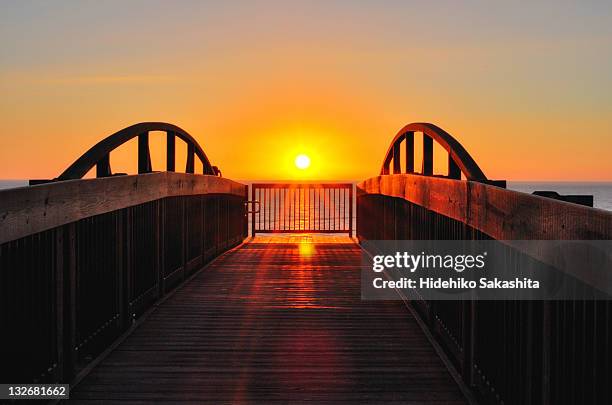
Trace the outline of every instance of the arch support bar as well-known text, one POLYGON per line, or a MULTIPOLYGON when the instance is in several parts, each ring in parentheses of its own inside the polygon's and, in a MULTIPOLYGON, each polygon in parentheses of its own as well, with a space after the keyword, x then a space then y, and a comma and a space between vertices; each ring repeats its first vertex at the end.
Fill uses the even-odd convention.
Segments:
POLYGON ((112 176, 112 174, 110 164, 110 154, 106 154, 102 159, 100 159, 96 165, 96 177, 100 178, 103 177, 108 177, 112 176))
POLYGON ((431 123, 411 123, 402 128, 393 139, 385 157, 380 173, 385 176, 391 173, 391 164, 393 160, 392 173, 397 174, 401 173, 400 153, 401 143, 405 141, 405 173, 415 173, 415 149, 414 132, 423 133, 421 175, 434 176, 433 144, 434 140, 448 152, 448 178, 455 179, 461 179, 462 172, 467 180, 483 182, 488 182, 487 178, 472 157, 456 139, 444 130, 431 123))
POLYGON ((433 139, 425 134, 423 136, 423 142, 422 165, 422 174, 431 176, 433 173, 433 139))
POLYGON ((194 173, 195 169, 194 153, 194 149, 193 145, 189 144, 187 149, 186 170, 185 168, 186 173, 194 173))
POLYGON ((64 171, 56 180, 64 180, 79 179, 85 176, 95 165, 97 177, 104 177, 112 176, 110 165, 110 153, 115 149, 133 138, 138 138, 138 173, 152 173, 152 167, 149 143, 149 132, 154 131, 166 132, 167 142, 166 170, 175 172, 175 154, 176 150, 175 143, 177 137, 186 143, 188 148, 187 165, 187 173, 194 173, 195 156, 202 162, 203 174, 210 175, 217 175, 201 147, 193 137, 177 126, 162 122, 143 122, 125 128, 105 138, 92 147, 64 171))
POLYGON ((176 138, 174 132, 168 131, 167 133, 166 166, 166 170, 171 172, 175 172, 175 150, 176 138))
POLYGON ((152 169, 149 146, 149 134, 150 133, 146 132, 138 135, 138 174, 147 173, 151 173, 152 169))
POLYGON ((404 136, 405 138, 405 155, 406 153, 405 169, 406 173, 414 173, 414 132, 406 132, 404 136))

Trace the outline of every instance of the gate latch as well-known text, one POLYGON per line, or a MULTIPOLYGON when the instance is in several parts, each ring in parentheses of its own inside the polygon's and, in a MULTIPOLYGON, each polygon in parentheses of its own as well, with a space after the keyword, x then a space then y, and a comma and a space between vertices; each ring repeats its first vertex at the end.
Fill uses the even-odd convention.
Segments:
POLYGON ((244 203, 245 207, 245 213, 246 215, 251 214, 255 214, 260 212, 260 202, 256 200, 249 200, 244 203))

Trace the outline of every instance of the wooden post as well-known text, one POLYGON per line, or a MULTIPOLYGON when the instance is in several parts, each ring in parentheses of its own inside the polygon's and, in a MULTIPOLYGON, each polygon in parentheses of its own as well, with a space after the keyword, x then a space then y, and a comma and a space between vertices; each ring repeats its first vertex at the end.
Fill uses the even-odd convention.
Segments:
POLYGON ((155 220, 155 245, 156 253, 155 268, 155 272, 157 283, 157 298, 160 299, 163 295, 163 290, 161 287, 161 280, 163 279, 162 270, 162 255, 163 239, 161 231, 162 215, 162 209, 163 199, 161 199, 156 201, 155 206, 156 213, 155 220))
POLYGON ((186 169, 185 168, 186 173, 194 173, 194 161, 195 149, 193 144, 189 143, 188 146, 187 154, 186 169))
POLYGON ((423 133, 423 148, 422 171, 422 175, 433 175, 433 139, 427 135, 423 133))
POLYGON ((113 174, 111 173, 110 160, 110 155, 108 152, 96 165, 96 177, 98 178, 105 177, 109 177, 113 174))
POLYGON ((462 321, 464 325, 462 338, 463 340, 464 355, 461 373, 464 381, 469 387, 474 383, 475 377, 475 372, 474 363, 475 365, 477 337, 476 333, 477 319, 477 300, 462 301, 462 321))
POLYGON ((126 293, 126 311, 125 322, 126 328, 129 328, 135 320, 133 302, 134 298, 131 293, 134 283, 134 271, 135 265, 134 261, 138 259, 133 256, 133 223, 133 207, 128 207, 124 209, 124 227, 126 231, 123 246, 125 271, 124 278, 126 293))
MULTIPOLYGON (((207 220, 208 222, 207 214, 208 216, 207 207, 207 196, 202 196, 201 202, 202 208, 202 224, 201 222, 202 230, 202 238, 201 242, 202 250, 202 257, 203 263, 206 263, 209 259, 207 252, 206 246, 206 242, 208 237, 206 230, 207 230, 207 220)), ((247 187, 249 186, 244 186, 247 187)))
POLYGON ((393 174, 401 174, 401 170, 400 151, 402 137, 401 139, 401 136, 393 146, 393 174))
POLYGON ((405 149, 406 153, 405 170, 406 173, 414 173, 414 132, 407 132, 405 135, 405 149))
POLYGON ((255 202, 256 193, 255 190, 255 186, 251 184, 250 196, 249 201, 250 199, 251 209, 251 236, 254 237, 255 235, 255 214, 256 208, 259 204, 255 202))
POLYGON ((65 368, 66 364, 64 341, 64 315, 65 307, 64 303, 66 291, 64 281, 65 262, 64 259, 64 228, 62 227, 55 230, 55 264, 56 286, 55 308, 56 308, 55 318, 56 326, 56 353, 58 364, 56 372, 56 381, 66 381, 67 377, 65 368))
POLYGON ((118 279, 117 306, 120 315, 118 321, 119 328, 117 329, 124 330, 130 326, 126 319, 129 319, 128 314, 129 292, 127 289, 126 278, 126 274, 128 270, 125 264, 124 258, 127 253, 125 244, 124 223, 124 215, 125 210, 120 210, 114 213, 115 219, 115 231, 116 237, 115 244, 117 251, 115 262, 116 269, 118 269, 117 274, 118 279))
POLYGON ((181 280, 184 281, 187 269, 188 258, 187 257, 188 235, 187 224, 188 220, 186 199, 190 197, 184 196, 180 197, 181 215, 181 220, 182 228, 181 226, 182 244, 181 249, 182 257, 182 261, 181 280))
POLYGON ((64 229, 65 233, 64 243, 65 247, 65 275, 64 279, 65 283, 65 295, 66 299, 65 304, 66 306, 64 314, 64 353, 65 357, 64 378, 68 381, 74 377, 76 370, 77 358, 78 354, 76 350, 76 338, 77 334, 76 329, 76 299, 77 293, 76 288, 77 284, 76 277, 76 223, 69 223, 64 229))
POLYGON ((353 206, 354 202, 353 191, 353 185, 352 183, 349 189, 349 211, 348 209, 349 215, 348 213, 349 219, 349 237, 352 237, 353 231, 353 206))
POLYGON ((138 173, 150 173, 152 170, 150 154, 149 147, 149 136, 148 132, 144 132, 138 136, 138 173))
POLYGON ((166 292, 165 280, 166 262, 166 241, 165 237, 166 233, 166 208, 167 198, 165 198, 160 200, 159 205, 159 244, 160 248, 159 253, 159 263, 160 269, 158 275, 159 288, 160 294, 160 298, 164 296, 166 292))
POLYGON ((241 240, 243 240, 248 237, 248 231, 249 233, 248 224, 248 205, 247 201, 249 200, 249 186, 245 185, 244 199, 245 205, 245 213, 243 226, 242 231, 242 236, 241 240))
POLYGON ((541 360, 542 362, 542 387, 540 400, 542 405, 547 405, 551 404, 551 349, 552 327, 552 318, 551 307, 552 305, 550 301, 543 301, 542 306, 542 354, 541 360))
POLYGON ((167 134, 167 165, 166 170, 172 172, 176 171, 175 170, 175 133, 168 131, 167 134))
POLYGON ((461 171, 459 167, 455 161, 452 157, 450 153, 448 155, 448 177, 452 179, 456 179, 460 180, 461 178, 461 171))

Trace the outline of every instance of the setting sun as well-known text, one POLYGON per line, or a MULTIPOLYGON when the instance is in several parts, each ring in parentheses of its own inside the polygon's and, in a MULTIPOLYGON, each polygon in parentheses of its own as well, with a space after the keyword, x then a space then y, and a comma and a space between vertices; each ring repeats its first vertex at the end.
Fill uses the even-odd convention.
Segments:
POLYGON ((309 157, 307 155, 301 154, 296 157, 295 162, 295 166, 299 169, 303 170, 307 169, 310 165, 311 162, 309 157))

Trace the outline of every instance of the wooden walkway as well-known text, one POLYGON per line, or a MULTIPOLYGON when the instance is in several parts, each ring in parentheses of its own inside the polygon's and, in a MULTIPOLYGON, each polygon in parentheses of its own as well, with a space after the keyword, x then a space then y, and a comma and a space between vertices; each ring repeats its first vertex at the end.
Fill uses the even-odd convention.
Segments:
POLYGON ((120 345, 71 392, 71 402, 94 403, 149 403, 153 401, 223 404, 264 403, 330 403, 359 404, 363 403, 454 404, 465 403, 462 394, 413 318, 401 302, 369 302, 360 300, 360 249, 355 243, 290 243, 269 243, 270 239, 256 239, 222 256, 162 304, 120 345))

